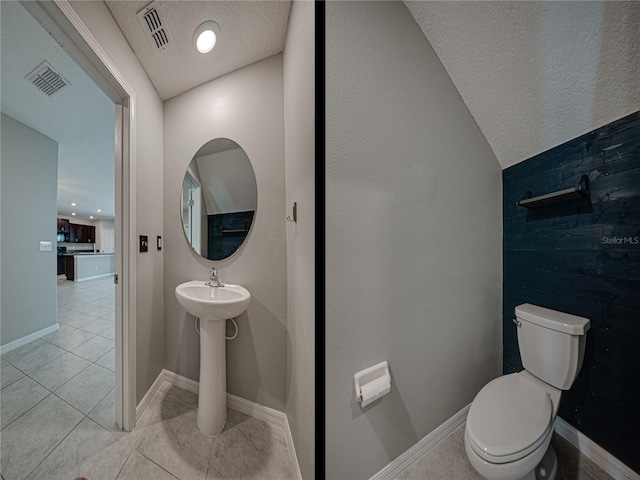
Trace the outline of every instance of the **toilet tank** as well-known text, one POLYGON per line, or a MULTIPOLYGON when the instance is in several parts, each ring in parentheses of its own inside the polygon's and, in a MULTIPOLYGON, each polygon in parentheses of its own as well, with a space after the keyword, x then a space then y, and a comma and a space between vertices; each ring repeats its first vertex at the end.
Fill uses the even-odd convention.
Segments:
POLYGON ((590 326, 589 319, 584 318, 530 304, 524 304, 515 307, 515 313, 518 326, 517 329, 518 343, 524 368, 529 372, 545 382, 559 389, 566 390, 570 388, 578 374, 583 362, 586 339, 586 333, 590 326))

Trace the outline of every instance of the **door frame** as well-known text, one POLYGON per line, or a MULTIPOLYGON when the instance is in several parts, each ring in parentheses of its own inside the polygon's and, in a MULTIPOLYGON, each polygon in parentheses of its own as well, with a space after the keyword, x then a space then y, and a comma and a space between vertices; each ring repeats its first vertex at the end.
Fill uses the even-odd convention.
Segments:
POLYGON ((115 325, 116 329, 115 417, 117 426, 126 431, 132 431, 136 421, 136 253, 135 245, 136 223, 136 190, 135 186, 136 174, 136 97, 133 89, 73 9, 68 0, 20 0, 21 5, 31 14, 78 65, 115 104, 115 214, 114 224, 116 287, 115 325))

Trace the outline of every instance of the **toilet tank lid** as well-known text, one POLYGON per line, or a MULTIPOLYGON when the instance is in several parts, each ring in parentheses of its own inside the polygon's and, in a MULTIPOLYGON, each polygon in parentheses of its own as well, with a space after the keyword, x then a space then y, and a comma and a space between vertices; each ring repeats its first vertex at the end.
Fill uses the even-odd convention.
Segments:
POLYGON ((526 303, 515 307, 515 312, 516 318, 530 322, 540 326, 572 335, 584 335, 586 331, 590 328, 590 320, 586 318, 573 315, 538 306, 526 303))

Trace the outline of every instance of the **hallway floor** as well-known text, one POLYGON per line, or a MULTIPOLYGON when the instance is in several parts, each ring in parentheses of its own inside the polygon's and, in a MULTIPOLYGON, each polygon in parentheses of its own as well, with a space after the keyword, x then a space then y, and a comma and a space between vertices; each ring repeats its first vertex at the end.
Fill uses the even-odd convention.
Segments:
POLYGON ((196 423, 197 395, 164 382, 130 433, 118 431, 114 425, 115 343, 114 290, 113 279, 109 278, 74 284, 65 280, 58 282, 59 330, 3 355, 1 359, 1 409, 0 472, 3 480, 29 479, 64 480, 85 476, 90 479, 181 480, 241 478, 246 479, 286 479, 294 477, 283 429, 229 409, 224 432, 213 439, 198 431, 196 423))

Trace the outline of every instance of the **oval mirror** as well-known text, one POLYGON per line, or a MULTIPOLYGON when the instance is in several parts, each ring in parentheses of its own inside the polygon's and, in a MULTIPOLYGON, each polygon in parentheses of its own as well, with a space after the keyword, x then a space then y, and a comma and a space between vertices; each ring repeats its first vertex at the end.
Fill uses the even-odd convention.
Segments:
POLYGON ((208 142, 199 149, 188 166, 182 185, 181 198, 181 215, 184 232, 188 242, 194 251, 204 258, 210 260, 220 260, 228 258, 240 248, 249 233, 257 205, 257 187, 255 175, 250 160, 242 148, 234 141, 224 138, 218 138, 208 142))

